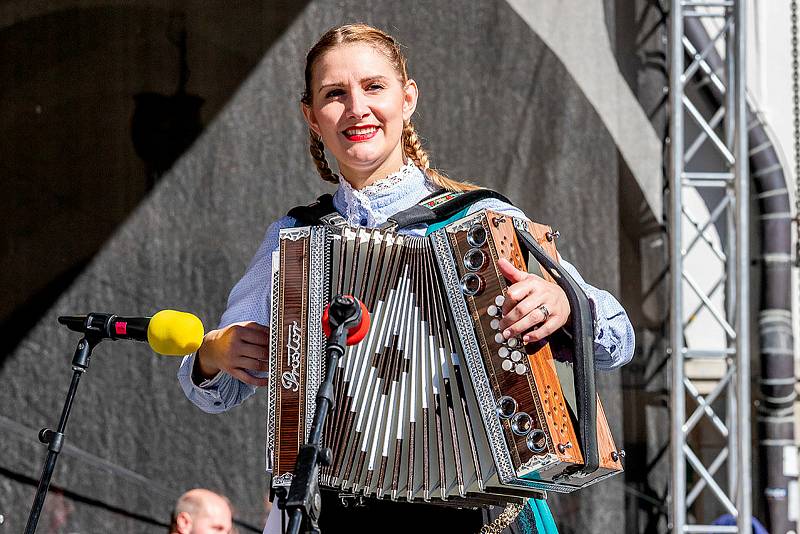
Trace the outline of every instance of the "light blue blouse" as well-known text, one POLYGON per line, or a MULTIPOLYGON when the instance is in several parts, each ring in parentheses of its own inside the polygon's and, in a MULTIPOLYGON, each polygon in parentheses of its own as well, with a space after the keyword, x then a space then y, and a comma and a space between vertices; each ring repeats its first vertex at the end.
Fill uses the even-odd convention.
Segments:
MULTIPOLYGON (((413 163, 409 163, 399 171, 361 190, 355 190, 343 179, 333 198, 334 207, 350 224, 356 226, 376 227, 387 221, 388 217, 414 205, 436 189, 413 163)), ((285 215, 269 227, 263 241, 243 276, 230 292, 227 308, 220 321, 219 328, 238 322, 252 321, 269 326, 271 299, 271 268, 272 252, 278 247, 280 229, 296 226, 296 219, 285 215)), ((562 259, 561 263, 579 283, 592 301, 596 315, 595 348, 595 362, 598 369, 609 370, 623 365, 631 360, 634 348, 634 332, 626 313, 611 294, 587 284, 573 266, 562 259)), ((184 358, 178 372, 179 382, 187 397, 202 410, 211 413, 218 413, 234 407, 255 393, 256 387, 245 383, 224 372, 200 384, 195 384, 191 377, 195 356, 191 355, 184 358)), ((527 218, 520 210, 497 199, 486 199, 472 205, 469 214, 484 209, 490 209, 515 217, 527 218)), ((425 234, 426 224, 400 231, 405 234, 421 236, 425 234)))

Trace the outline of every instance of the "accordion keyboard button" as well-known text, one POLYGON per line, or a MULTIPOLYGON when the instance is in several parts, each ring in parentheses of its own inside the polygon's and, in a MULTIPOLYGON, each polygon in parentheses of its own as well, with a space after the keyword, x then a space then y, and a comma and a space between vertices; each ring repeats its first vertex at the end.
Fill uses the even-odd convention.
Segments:
POLYGON ((512 417, 511 424, 512 432, 517 435, 524 436, 528 434, 531 430, 533 425, 533 421, 530 415, 524 412, 518 412, 512 417))
POLYGON ((487 309, 487 313, 489 316, 496 317, 500 315, 501 314, 501 310, 495 305, 489 305, 487 309))
POLYGON ((505 301, 505 297, 502 295, 498 295, 495 299, 495 305, 499 307, 502 307, 505 301))
POLYGON ((514 362, 518 362, 520 361, 522 357, 522 353, 518 350, 514 350, 510 355, 512 361, 514 362))
POLYGON ((490 327, 495 330, 498 330, 500 322, 499 319, 494 318, 496 319, 492 319, 490 323, 490 327))
POLYGON ((467 273, 462 277, 460 282, 462 293, 465 295, 473 297, 479 295, 483 292, 485 284, 484 280, 478 275, 474 273, 467 273))
POLYGON ((512 417, 517 411, 517 403, 513 397, 507 396, 502 396, 497 402, 497 413, 500 417, 504 419, 508 419, 512 417))
POLYGON ((506 359, 502 361, 502 368, 506 371, 510 371, 513 369, 514 365, 510 360, 506 359))
POLYGON ((507 347, 503 346, 501 347, 500 347, 498 351, 498 355, 502 358, 508 358, 510 354, 510 350, 507 347))
POLYGON ((505 339, 502 333, 497 333, 494 338, 496 343, 501 344, 505 342, 505 339))
POLYGON ((471 226, 467 232, 467 242, 473 247, 480 247, 486 243, 487 237, 487 233, 483 226, 479 224, 475 224, 471 226))
POLYGON ((534 429, 526 436, 526 445, 530 451, 537 454, 546 451, 547 447, 547 435, 542 429, 534 429))
POLYGON ((509 340, 508 338, 507 344, 510 348, 514 348, 518 347, 520 343, 518 339, 516 338, 510 338, 509 340))
MULTIPOLYGON (((524 375, 527 371, 526 367, 523 363, 518 363, 515 367, 515 372, 520 375, 524 375)), ((506 360, 504 361, 508 361, 510 360, 506 360)))

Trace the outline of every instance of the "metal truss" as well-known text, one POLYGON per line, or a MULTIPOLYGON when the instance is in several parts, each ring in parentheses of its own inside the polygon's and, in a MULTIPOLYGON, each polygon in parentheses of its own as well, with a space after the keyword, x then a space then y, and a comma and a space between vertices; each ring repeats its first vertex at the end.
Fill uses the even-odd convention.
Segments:
POLYGON ((745 80, 745 0, 672 0, 670 18, 670 78, 669 215, 671 291, 670 342, 672 365, 672 445, 671 523, 673 532, 751 532, 750 358, 749 233, 749 190, 745 80), (711 42, 697 50, 685 33, 685 24, 689 18, 700 19, 710 31, 711 42), (723 107, 709 111, 707 99, 700 99, 703 84, 712 84, 725 95, 723 107), (705 59, 713 50, 724 58, 725 72, 714 72, 705 59), (738 518, 737 526, 712 526, 713 519, 727 512, 738 518), (717 370, 704 376, 702 384, 695 379, 692 370, 710 368, 717 370))

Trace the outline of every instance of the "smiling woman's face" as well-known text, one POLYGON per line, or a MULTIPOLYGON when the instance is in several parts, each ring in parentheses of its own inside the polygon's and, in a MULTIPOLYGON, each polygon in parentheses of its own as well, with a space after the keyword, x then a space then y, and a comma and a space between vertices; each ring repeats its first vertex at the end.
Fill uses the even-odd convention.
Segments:
POLYGON ((302 105, 303 112, 311 129, 321 137, 323 142, 337 160, 341 174, 357 189, 400 169, 403 163, 403 150, 401 142, 404 123, 411 118, 417 102, 417 87, 412 79, 404 83, 388 58, 372 45, 364 43, 338 45, 319 57, 313 65, 310 106, 302 105))

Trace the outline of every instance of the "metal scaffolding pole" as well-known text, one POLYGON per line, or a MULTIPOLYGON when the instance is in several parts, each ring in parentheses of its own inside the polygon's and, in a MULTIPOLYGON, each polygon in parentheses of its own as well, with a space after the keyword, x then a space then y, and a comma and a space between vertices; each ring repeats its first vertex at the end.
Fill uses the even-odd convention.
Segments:
POLYGON ((745 75, 745 0, 671 0, 669 53, 670 57, 669 219, 671 284, 670 347, 672 361, 671 496, 671 523, 673 532, 751 532, 750 357, 750 329, 749 186, 745 75), (714 36, 703 50, 696 49, 685 34, 686 18, 703 20, 714 36), (699 97, 701 84, 712 84, 726 95, 722 107, 709 111, 699 97), (713 50, 725 57, 724 73, 711 70, 705 58, 713 50), (727 512, 737 518, 737 526, 712 525, 715 518, 727 512), (712 367, 716 372, 703 371, 701 387, 693 374, 712 367))
POLYGON ((684 64, 682 7, 680 0, 673 0, 670 19, 670 90, 669 94, 670 112, 670 144, 669 221, 671 289, 670 310, 670 344, 672 363, 672 388, 671 409, 672 413, 671 440, 672 469, 671 518, 673 532, 682 532, 686 521, 686 464, 683 452, 685 441, 683 427, 685 419, 684 368, 682 349, 683 345, 682 296, 682 277, 677 275, 683 271, 682 238, 681 226, 682 218, 682 179, 684 155, 683 94, 683 80, 684 64))
POLYGON ((739 439, 737 465, 738 483, 736 489, 739 533, 752 533, 751 438, 751 403, 750 380, 751 344, 750 289, 750 225, 749 214, 750 182, 749 169, 746 88, 746 0, 736 0, 733 11, 733 94, 734 106, 730 113, 735 114, 734 131, 736 217, 736 230, 737 250, 736 259, 738 275, 736 279, 736 332, 737 367, 738 435, 739 439))

